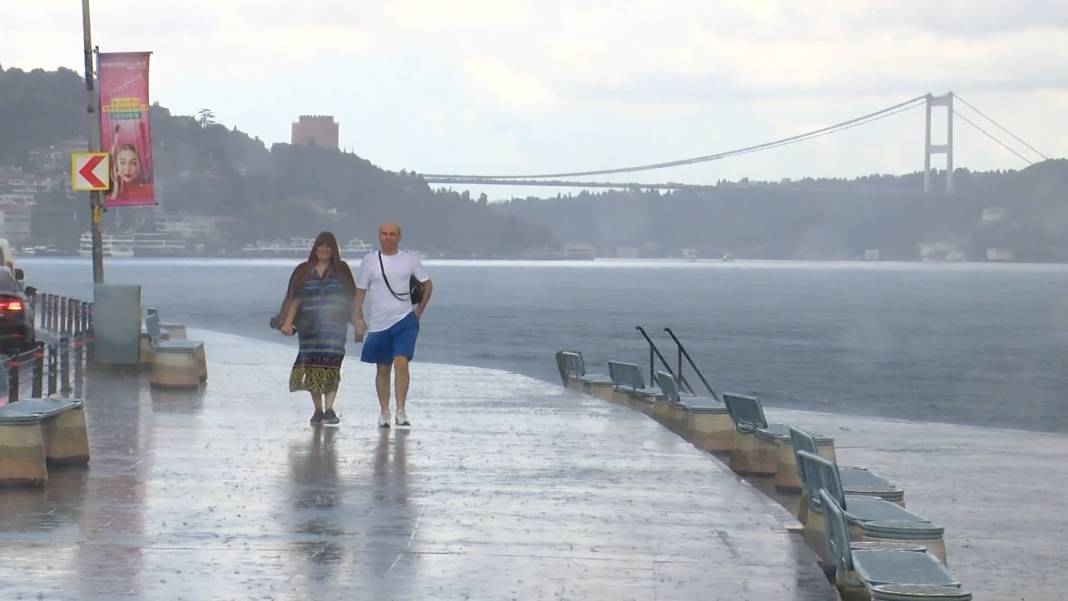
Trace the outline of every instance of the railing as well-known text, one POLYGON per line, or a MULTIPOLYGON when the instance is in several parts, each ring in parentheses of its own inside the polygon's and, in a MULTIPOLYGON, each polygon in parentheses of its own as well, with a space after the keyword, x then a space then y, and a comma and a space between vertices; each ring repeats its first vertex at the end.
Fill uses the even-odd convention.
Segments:
POLYGON ((665 370, 676 378, 682 390, 690 395, 696 393, 683 374, 684 358, 688 363, 704 385, 706 389, 713 398, 720 400, 719 396, 710 385, 679 339, 669 327, 664 329, 677 346, 677 364, 674 370, 646 331, 642 326, 635 326, 645 339, 649 347, 650 382, 655 384, 655 359, 658 359, 665 370))
POLYGON ((3 367, 7 382, 7 392, 8 402, 16 402, 27 392, 33 397, 50 396, 56 394, 81 396, 92 335, 92 304, 82 300, 41 293, 33 297, 37 341, 32 347, 5 358, 3 367))
POLYGON ((672 369, 669 363, 664 357, 654 342, 642 326, 636 326, 636 328, 645 339, 649 347, 649 361, 650 385, 655 385, 656 383, 654 358, 658 358, 664 369, 678 380, 681 388, 689 394, 693 394, 693 389, 681 374, 672 369))
MULTIPOLYGON (((677 346, 678 354, 678 377, 682 382, 683 364, 684 357, 694 371, 698 376, 711 396, 717 400, 721 400, 719 396, 710 385, 687 351, 682 343, 674 333, 671 328, 663 328, 667 332, 677 346)), ((693 392, 691 388, 690 392, 693 392)))

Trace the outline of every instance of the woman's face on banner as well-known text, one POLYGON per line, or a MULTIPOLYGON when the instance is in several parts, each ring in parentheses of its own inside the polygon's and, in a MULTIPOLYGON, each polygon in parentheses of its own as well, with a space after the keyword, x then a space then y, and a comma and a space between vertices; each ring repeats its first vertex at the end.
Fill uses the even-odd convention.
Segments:
POLYGON ((117 153, 116 160, 116 169, 119 177, 123 183, 130 183, 138 179, 140 173, 139 166, 139 159, 137 154, 134 150, 128 149, 122 149, 117 153))

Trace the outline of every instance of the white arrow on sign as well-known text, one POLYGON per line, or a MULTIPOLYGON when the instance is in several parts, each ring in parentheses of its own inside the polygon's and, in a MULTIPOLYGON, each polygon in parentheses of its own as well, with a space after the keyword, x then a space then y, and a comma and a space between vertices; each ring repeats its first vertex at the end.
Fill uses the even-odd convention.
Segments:
POLYGON ((72 190, 77 191, 104 191, 109 188, 110 170, 109 154, 101 152, 77 152, 72 154, 71 168, 72 180, 72 190))

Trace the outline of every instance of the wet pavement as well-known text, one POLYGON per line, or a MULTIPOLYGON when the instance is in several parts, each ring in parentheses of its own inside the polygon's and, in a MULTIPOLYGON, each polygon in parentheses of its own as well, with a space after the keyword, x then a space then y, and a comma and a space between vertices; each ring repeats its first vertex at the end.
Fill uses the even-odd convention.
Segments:
MULTIPOLYGON (((410 430, 377 430, 371 370, 349 357, 339 400, 341 428, 311 428, 308 398, 287 391, 288 371, 296 348, 191 329, 189 337, 206 340, 210 381, 202 392, 154 391, 145 377, 93 374, 86 389, 92 458, 89 469, 56 469, 44 489, 0 489, 0 599, 359 599, 830 600, 838 598, 799 536, 786 531, 796 523, 782 507, 739 479, 712 456, 699 451, 643 414, 508 372, 414 363, 410 430)), ((921 487, 902 477, 920 508, 921 487)))

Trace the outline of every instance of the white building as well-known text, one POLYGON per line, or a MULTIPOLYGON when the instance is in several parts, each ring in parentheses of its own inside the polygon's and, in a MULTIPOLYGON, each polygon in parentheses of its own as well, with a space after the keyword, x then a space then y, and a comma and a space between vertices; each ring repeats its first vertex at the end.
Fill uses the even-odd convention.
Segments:
POLYGON ((32 208, 35 204, 33 195, 25 193, 6 193, 0 195, 0 237, 6 238, 13 248, 20 248, 31 243, 32 208))

